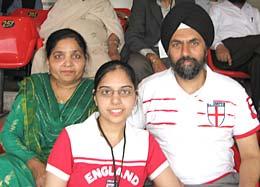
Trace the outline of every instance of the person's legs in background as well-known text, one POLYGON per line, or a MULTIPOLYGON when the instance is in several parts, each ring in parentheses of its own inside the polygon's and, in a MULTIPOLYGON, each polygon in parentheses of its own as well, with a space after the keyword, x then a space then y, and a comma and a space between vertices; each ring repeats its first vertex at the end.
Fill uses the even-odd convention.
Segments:
MULTIPOLYGON (((127 62, 134 70, 138 81, 139 82, 143 81, 141 80, 143 79, 154 73, 153 69, 150 62, 142 55, 138 53, 131 53, 127 62)), ((169 58, 163 58, 162 61, 168 69, 170 66, 170 62, 169 58)))
POLYGON ((151 65, 149 61, 142 55, 138 53, 131 53, 127 62, 134 70, 137 78, 138 82, 141 82, 142 79, 152 74, 153 74, 153 70, 151 65))
POLYGON ((253 102, 256 109, 258 113, 258 118, 260 121, 260 53, 258 54, 256 53, 252 58, 250 61, 249 72, 250 70, 250 80, 252 95, 253 102))
POLYGON ((224 45, 228 48, 231 54, 232 58, 232 64, 230 67, 227 62, 222 62, 218 61, 214 52, 212 54, 213 61, 216 66, 221 69, 227 70, 238 71, 242 71, 248 73, 250 76, 250 96, 252 97, 253 103, 258 113, 258 118, 260 118, 260 82, 260 35, 250 35, 252 36, 248 36, 239 38, 229 38, 223 41, 224 45))

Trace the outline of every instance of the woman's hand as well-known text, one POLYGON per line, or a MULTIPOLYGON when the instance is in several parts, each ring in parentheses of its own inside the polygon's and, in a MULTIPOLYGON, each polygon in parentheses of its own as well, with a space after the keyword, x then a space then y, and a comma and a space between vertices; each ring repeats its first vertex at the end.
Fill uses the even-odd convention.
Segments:
POLYGON ((44 187, 45 185, 46 173, 45 168, 46 166, 42 162, 35 158, 33 158, 27 162, 27 164, 30 170, 31 170, 35 180, 36 186, 37 187, 44 187))

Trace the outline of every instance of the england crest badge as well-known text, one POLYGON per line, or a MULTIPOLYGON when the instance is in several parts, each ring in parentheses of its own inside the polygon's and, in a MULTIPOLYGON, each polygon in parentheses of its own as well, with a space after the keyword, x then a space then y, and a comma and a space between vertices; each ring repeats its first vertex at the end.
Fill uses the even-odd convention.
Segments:
POLYGON ((220 127, 223 122, 224 122, 225 116, 225 102, 217 101, 213 101, 213 103, 211 104, 208 103, 207 106, 207 111, 208 119, 211 125, 212 126, 216 127, 220 127))

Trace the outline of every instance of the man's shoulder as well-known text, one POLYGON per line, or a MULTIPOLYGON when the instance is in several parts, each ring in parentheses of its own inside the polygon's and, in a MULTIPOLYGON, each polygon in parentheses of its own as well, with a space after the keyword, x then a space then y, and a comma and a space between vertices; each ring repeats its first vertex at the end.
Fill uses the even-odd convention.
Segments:
POLYGON ((211 86, 217 89, 223 88, 220 90, 230 89, 234 91, 235 93, 235 89, 237 91, 241 90, 240 91, 244 90, 244 89, 238 82, 231 78, 227 76, 211 71, 210 76, 211 76, 210 78, 210 82, 211 86))
POLYGON ((173 76, 171 69, 166 69, 168 70, 165 70, 161 72, 155 73, 149 76, 142 80, 139 86, 140 87, 148 87, 150 86, 155 87, 159 85, 161 86, 165 84, 168 84, 169 83, 169 79, 172 75, 173 76))

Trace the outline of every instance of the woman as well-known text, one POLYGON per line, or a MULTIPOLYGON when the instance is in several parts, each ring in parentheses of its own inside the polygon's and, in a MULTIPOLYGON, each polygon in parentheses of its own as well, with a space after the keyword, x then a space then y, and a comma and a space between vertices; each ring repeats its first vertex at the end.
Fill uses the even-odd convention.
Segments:
POLYGON ((158 144, 147 131, 134 128, 126 125, 126 119, 131 113, 133 108, 136 103, 136 92, 137 86, 133 70, 126 64, 119 61, 111 61, 101 66, 95 77, 93 94, 95 102, 98 108, 99 112, 92 115, 84 122, 80 124, 70 126, 63 130, 56 142, 48 160, 46 186, 64 187, 65 186, 98 186, 96 187, 105 186, 119 186, 124 187, 135 186, 142 187, 147 176, 158 186, 172 187, 180 185, 177 179, 170 168, 168 162, 160 149, 158 144))
MULTIPOLYGON (((48 37, 50 33, 61 28, 71 28, 75 30, 81 34, 88 43, 90 58, 88 62, 86 74, 83 76, 91 77, 93 78, 99 66, 112 59, 120 59, 119 53, 124 42, 124 37, 122 28, 115 12, 109 0, 61 0, 56 2, 52 9, 50 11, 47 18, 41 27, 40 32, 40 36, 44 39, 48 37)), ((32 68, 32 73, 42 72, 46 72, 47 68, 46 64, 42 63, 42 60, 37 59, 45 59, 44 54, 41 49, 36 53, 34 61, 38 63, 33 63, 32 68)))
POLYGON ((0 155, 0 164, 1 168, 0 175, 0 185, 16 187, 25 186, 32 186, 43 187, 45 180, 45 167, 47 158, 54 143, 58 135, 63 128, 71 124, 82 122, 95 110, 95 105, 92 97, 93 81, 86 79, 82 79, 86 63, 88 59, 87 47, 83 38, 76 32, 70 29, 62 29, 51 34, 46 43, 46 50, 47 62, 49 69, 49 73, 35 74, 21 82, 19 92, 13 105, 11 112, 6 120, 2 134, 2 144, 7 154, 0 155))

